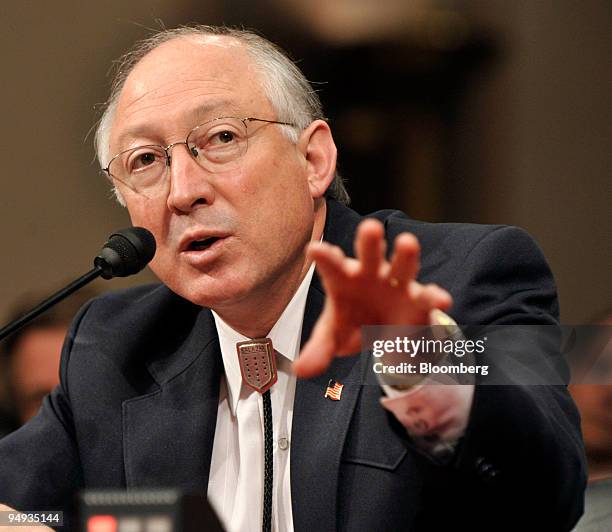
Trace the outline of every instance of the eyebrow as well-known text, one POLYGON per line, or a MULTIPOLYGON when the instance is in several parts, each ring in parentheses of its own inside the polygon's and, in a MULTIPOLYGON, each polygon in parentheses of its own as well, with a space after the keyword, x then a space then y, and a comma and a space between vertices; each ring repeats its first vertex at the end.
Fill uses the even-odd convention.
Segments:
MULTIPOLYGON (((238 112, 236 105, 228 100, 216 100, 216 101, 202 105, 197 106, 194 110, 187 112, 186 115, 192 118, 193 123, 185 132, 185 136, 190 129, 209 120, 222 116, 233 116, 238 112)), ((118 151, 123 151, 128 141, 139 137, 145 137, 150 135, 157 130, 156 134, 158 135, 159 131, 157 127, 148 122, 142 122, 126 129, 117 137, 118 151)))

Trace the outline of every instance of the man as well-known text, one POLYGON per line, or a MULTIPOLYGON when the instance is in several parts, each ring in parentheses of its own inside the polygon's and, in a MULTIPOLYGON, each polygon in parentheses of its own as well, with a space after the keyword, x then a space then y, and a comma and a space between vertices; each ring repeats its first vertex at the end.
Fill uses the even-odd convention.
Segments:
POLYGON ((279 530, 413 530, 445 527, 500 528, 528 523, 568 530, 583 511, 584 465, 577 415, 564 387, 423 386, 382 405, 379 386, 361 385, 371 366, 366 358, 337 356, 360 351, 361 324, 429 324, 438 311, 448 310, 459 323, 555 323, 557 306, 553 279, 535 244, 517 229, 417 223, 394 211, 382 211, 365 220, 341 204, 346 192, 335 173, 336 149, 316 95, 298 70, 268 42, 248 32, 204 27, 163 32, 140 45, 122 64, 97 135, 99 157, 133 223, 151 229, 159 246, 151 267, 165 285, 140 288, 96 300, 79 314, 65 344, 60 384, 32 423, 0 444, 0 499, 19 508, 67 507, 75 491, 83 487, 177 486, 207 492, 229 530, 279 530), (247 386, 239 341, 269 337, 277 354, 278 381, 263 395, 247 386), (436 440, 452 451, 441 458, 426 445, 436 440), (274 434, 273 465, 268 462, 269 434, 274 434), (41 440, 54 443, 39 449, 41 440))

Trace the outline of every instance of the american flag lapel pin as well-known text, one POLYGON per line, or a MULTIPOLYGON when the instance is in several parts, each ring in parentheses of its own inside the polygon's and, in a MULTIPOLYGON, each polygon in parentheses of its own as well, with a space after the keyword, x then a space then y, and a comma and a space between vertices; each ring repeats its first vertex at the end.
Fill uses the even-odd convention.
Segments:
POLYGON ((341 396, 344 385, 332 379, 330 379, 327 386, 324 397, 338 402, 341 398, 341 396))

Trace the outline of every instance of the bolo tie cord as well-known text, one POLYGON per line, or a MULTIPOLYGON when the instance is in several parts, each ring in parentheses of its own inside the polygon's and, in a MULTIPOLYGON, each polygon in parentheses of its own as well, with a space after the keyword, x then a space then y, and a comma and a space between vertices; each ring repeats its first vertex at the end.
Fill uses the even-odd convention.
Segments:
POLYGON ((251 388, 262 394, 264 430, 264 488, 262 526, 262 532, 271 532, 272 524, 273 467, 273 422, 270 389, 273 384, 277 382, 276 353, 273 348, 271 338, 257 338, 250 340, 239 342, 236 345, 242 378, 244 383, 251 388))
POLYGON ((270 390, 268 390, 262 395, 263 403, 264 431, 264 488, 263 509, 262 532, 271 532, 272 510, 273 472, 273 435, 272 412, 270 390))

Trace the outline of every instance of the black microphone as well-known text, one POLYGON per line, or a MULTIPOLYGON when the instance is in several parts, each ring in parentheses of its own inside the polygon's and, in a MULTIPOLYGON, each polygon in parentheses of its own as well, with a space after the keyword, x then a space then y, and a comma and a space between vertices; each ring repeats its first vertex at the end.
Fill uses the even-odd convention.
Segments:
POLYGON ((155 254, 156 244, 154 237, 148 230, 141 227, 131 227, 116 232, 110 235, 98 256, 94 257, 94 268, 59 291, 54 294, 23 316, 0 329, 0 341, 20 328, 77 290, 100 276, 105 279, 110 279, 114 277, 125 277, 139 272, 151 261, 155 254))
POLYGON ((112 233, 100 253, 94 260, 94 266, 102 270, 101 276, 105 279, 110 279, 114 277, 124 277, 140 272, 152 259, 156 250, 156 242, 151 232, 141 227, 132 227, 112 233))

